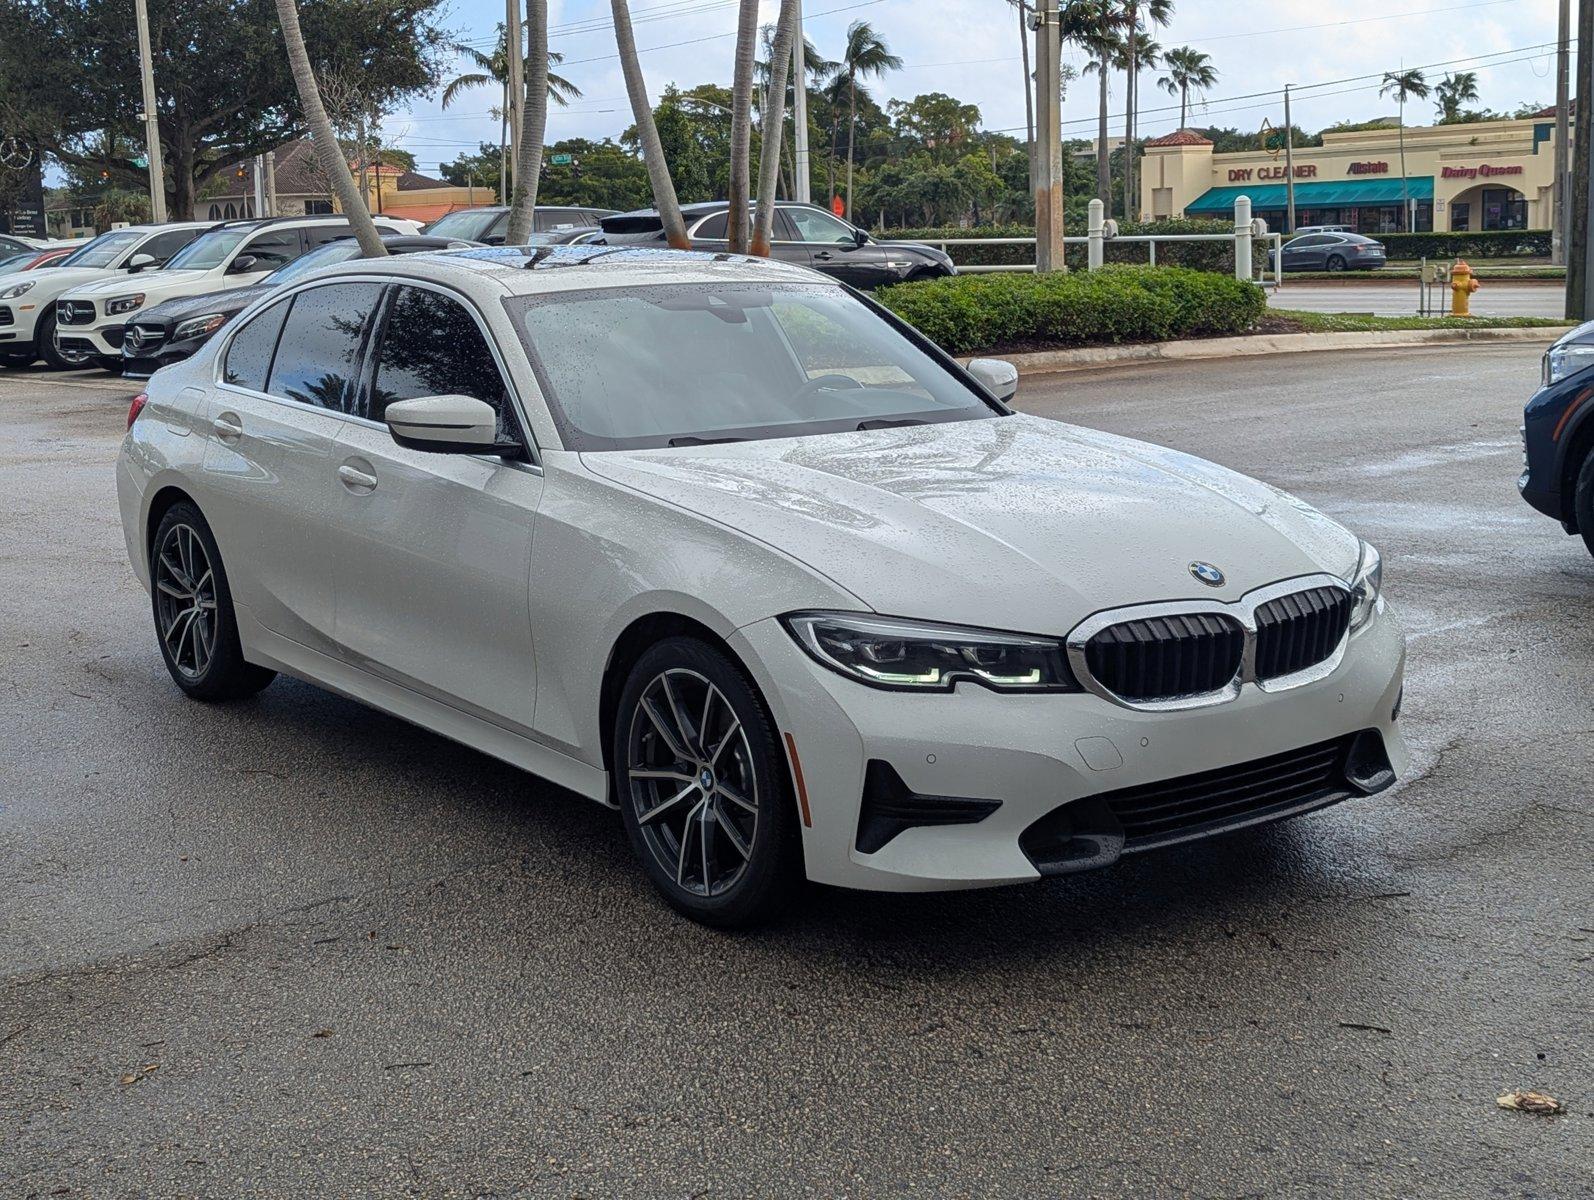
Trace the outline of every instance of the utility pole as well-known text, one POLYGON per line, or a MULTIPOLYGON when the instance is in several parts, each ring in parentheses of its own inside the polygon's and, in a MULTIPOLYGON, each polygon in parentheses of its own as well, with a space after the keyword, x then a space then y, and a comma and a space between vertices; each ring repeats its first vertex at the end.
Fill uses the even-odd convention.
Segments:
POLYGON ((810 181, 810 159, 807 116, 806 45, 803 24, 801 0, 796 0, 797 15, 796 19, 797 31, 793 44, 792 76, 793 80, 794 159, 793 168, 793 199, 804 203, 811 202, 810 181))
POLYGON ((1582 109, 1577 123, 1570 192, 1572 202, 1568 216, 1566 317, 1570 320, 1585 321, 1594 313, 1594 240, 1590 226, 1594 211, 1590 203, 1590 163, 1594 122, 1588 115, 1594 108, 1594 0, 1580 0, 1577 22, 1577 50, 1575 94, 1582 109))
POLYGON ((143 118, 145 126, 146 148, 150 186, 152 222, 159 224, 167 220, 163 161, 154 83, 151 46, 146 0, 134 0, 135 14, 142 83, 143 118))
POLYGON ((1043 272, 1064 270, 1061 120, 1061 49, 1058 0, 1040 0, 1036 16, 1036 186, 1034 191, 1036 214, 1036 271, 1043 272))
POLYGON ((1037 182, 1037 158, 1033 87, 1033 78, 1031 72, 1029 46, 1029 13, 1026 0, 1018 0, 1016 7, 1019 18, 1026 115, 1027 148, 1029 163, 1029 183, 1033 192, 1037 182))
POLYGON ((265 216, 277 216, 277 197, 275 171, 276 163, 275 150, 266 153, 264 157, 265 192, 265 216))
POLYGON ((1296 222, 1295 195, 1293 161, 1293 131, 1291 119, 1290 92, 1290 85, 1286 84, 1284 90, 1285 150, 1287 206, 1286 232, 1294 233, 1296 222))
POLYGON ((1552 265, 1566 265, 1567 210, 1570 198, 1568 187, 1569 137, 1569 64, 1570 0, 1560 0, 1558 22, 1557 77, 1554 163, 1554 181, 1552 186, 1551 257, 1552 265))
MULTIPOLYGON (((510 164, 518 164, 522 133, 525 84, 524 79, 524 46, 519 0, 506 0, 506 49, 509 135, 510 145, 508 160, 510 164)), ((512 190, 506 186, 505 196, 512 196, 512 190)))

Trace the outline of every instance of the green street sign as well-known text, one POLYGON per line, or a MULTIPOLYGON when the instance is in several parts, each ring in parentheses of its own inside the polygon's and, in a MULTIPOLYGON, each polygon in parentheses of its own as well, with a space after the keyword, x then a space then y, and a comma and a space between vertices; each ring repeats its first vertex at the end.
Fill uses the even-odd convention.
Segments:
POLYGON ((567 165, 571 163, 572 159, 572 155, 568 153, 557 153, 550 156, 550 162, 554 165, 567 165))
POLYGON ((147 157, 141 155, 136 157, 132 161, 134 166, 144 170, 149 165, 147 157))

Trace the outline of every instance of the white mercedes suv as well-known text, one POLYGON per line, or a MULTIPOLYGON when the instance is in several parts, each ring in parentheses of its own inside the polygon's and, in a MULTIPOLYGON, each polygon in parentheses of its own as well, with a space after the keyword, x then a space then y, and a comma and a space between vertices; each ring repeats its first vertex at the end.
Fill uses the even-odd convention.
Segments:
MULTIPOLYGON (((256 284, 280 267, 330 241, 351 236, 350 225, 344 216, 248 218, 214 225, 171 257, 162 270, 132 279, 115 276, 85 282, 60 293, 55 305, 55 356, 69 365, 94 363, 119 372, 121 368, 121 343, 126 326, 138 312, 169 300, 256 284)), ((419 228, 415 222, 378 216, 375 221, 380 229, 390 234, 413 233, 419 228)))
POLYGON ((1184 454, 1011 411, 1016 372, 994 359, 962 367, 869 300, 805 268, 726 255, 582 246, 425 253, 327 268, 260 299, 187 361, 159 371, 133 406, 116 473, 128 553, 151 598, 157 644, 175 683, 200 701, 247 696, 284 671, 365 702, 616 807, 643 867, 671 905, 705 922, 744 925, 777 912, 801 879, 883 891, 963 888, 1038 879, 1386 790, 1408 763, 1399 726, 1405 637, 1383 603, 1378 552, 1330 519, 1271 487, 1184 454))

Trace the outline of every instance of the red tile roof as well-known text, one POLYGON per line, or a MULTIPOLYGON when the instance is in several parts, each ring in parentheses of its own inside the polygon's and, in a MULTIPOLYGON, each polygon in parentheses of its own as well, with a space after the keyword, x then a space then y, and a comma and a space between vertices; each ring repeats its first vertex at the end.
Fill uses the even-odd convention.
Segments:
POLYGON ((1173 133, 1156 138, 1147 140, 1144 145, 1148 147, 1213 145, 1213 141, 1189 129, 1182 129, 1173 133))

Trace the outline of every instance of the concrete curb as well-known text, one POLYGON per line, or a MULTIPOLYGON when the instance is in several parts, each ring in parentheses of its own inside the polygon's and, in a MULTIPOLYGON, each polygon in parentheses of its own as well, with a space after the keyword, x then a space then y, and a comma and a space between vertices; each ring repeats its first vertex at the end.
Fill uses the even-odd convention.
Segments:
POLYGON ((999 356, 1014 365, 1022 376, 1166 360, 1201 360, 1338 350, 1388 349, 1464 343, 1525 343, 1547 345, 1572 325, 1562 327, 1411 330, 1277 334, 1079 348, 1004 355, 999 356))

